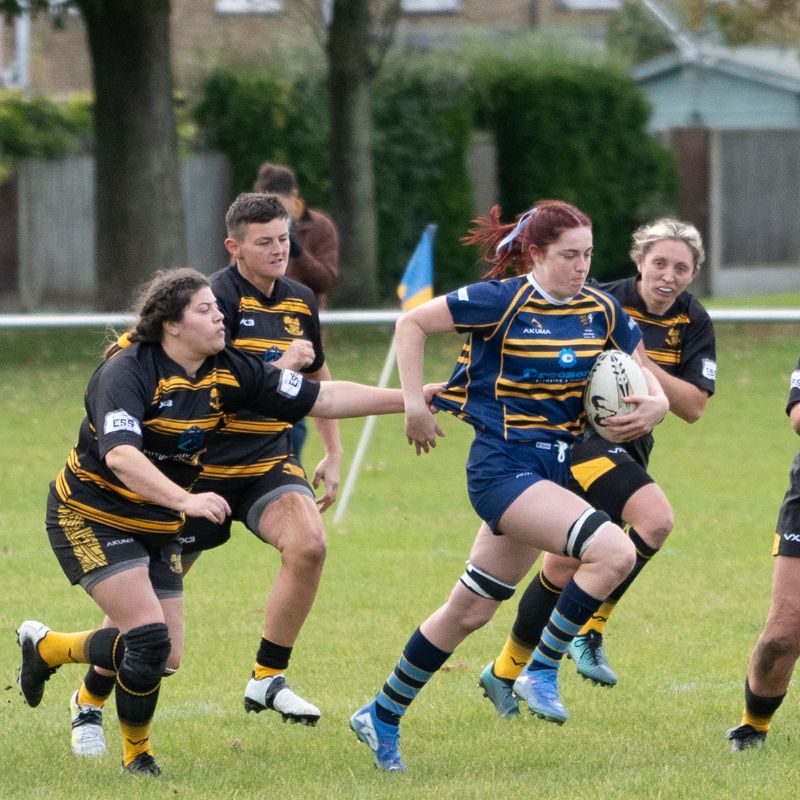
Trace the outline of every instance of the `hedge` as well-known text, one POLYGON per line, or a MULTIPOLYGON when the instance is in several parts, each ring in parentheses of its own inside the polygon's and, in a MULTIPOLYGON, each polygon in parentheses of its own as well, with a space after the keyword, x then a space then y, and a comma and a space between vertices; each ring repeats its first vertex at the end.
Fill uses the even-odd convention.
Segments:
MULTIPOLYGON (((594 219, 596 254, 592 274, 605 279, 630 272, 628 252, 631 231, 648 218, 672 210, 678 179, 670 156, 646 130, 650 111, 644 93, 618 67, 531 46, 523 43, 507 47, 483 47, 429 56, 396 55, 388 60, 373 93, 375 160, 381 291, 390 300, 405 263, 427 221, 440 225, 436 243, 436 291, 441 292, 477 278, 483 268, 476 264, 476 256, 458 243, 474 213, 467 160, 471 135, 478 126, 492 130, 497 144, 500 202, 509 221, 538 198, 559 197, 576 203, 594 219)), ((330 190, 326 86, 322 70, 316 66, 301 76, 266 72, 245 77, 221 69, 210 75, 196 116, 210 146, 224 150, 231 158, 236 190, 250 189, 260 161, 272 160, 293 165, 308 203, 330 209, 330 190)))
POLYGON ((611 278, 630 272, 629 248, 631 231, 649 217, 670 211, 678 182, 672 159, 646 130, 650 109, 643 93, 628 77, 609 66, 532 57, 525 61, 501 58, 493 64, 483 63, 479 79, 483 115, 496 136, 501 203, 510 214, 528 208, 535 200, 550 197, 568 200, 583 209, 593 220, 595 251, 592 273, 597 278, 611 278))

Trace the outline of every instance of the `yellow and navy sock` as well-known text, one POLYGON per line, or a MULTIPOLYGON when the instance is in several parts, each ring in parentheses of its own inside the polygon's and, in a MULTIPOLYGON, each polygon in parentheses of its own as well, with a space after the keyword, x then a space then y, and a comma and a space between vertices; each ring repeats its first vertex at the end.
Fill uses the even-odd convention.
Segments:
POLYGON ((417 629, 410 638, 399 661, 376 698, 376 714, 380 720, 388 724, 397 725, 409 706, 436 671, 438 671, 451 654, 436 647, 417 629))
POLYGON ((593 597, 581 589, 572 578, 564 589, 556 605, 533 654, 532 660, 527 669, 533 671, 540 669, 557 669, 572 640, 592 614, 601 606, 602 600, 593 597))

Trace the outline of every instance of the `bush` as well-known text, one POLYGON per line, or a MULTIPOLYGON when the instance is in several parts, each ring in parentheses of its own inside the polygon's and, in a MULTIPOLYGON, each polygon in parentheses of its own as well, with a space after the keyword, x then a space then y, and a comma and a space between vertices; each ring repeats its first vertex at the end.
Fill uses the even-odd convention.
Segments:
MULTIPOLYGON (((395 303, 394 293, 406 263, 427 222, 436 222, 439 226, 436 242, 437 283, 453 286, 475 260, 457 243, 471 215, 471 192, 465 163, 473 118, 467 74, 457 70, 431 70, 429 62, 396 62, 387 68, 374 93, 376 194, 378 219, 379 282, 383 296, 395 303)), ((311 207, 330 208, 331 189, 326 84, 323 72, 313 70, 292 78, 265 73, 246 78, 220 69, 208 78, 196 116, 208 146, 224 151, 231 159, 235 191, 250 190, 259 166, 265 160, 288 164, 295 170, 304 197, 311 207)))
POLYGON ((91 105, 89 99, 79 98, 60 104, 43 97, 25 99, 16 92, 7 91, 0 93, 0 182, 12 174, 15 161, 22 158, 61 158, 90 149, 92 125, 91 105))
MULTIPOLYGON (((459 245, 473 215, 468 159, 471 136, 478 123, 493 132, 497 143, 500 196, 507 220, 529 207, 536 198, 557 197, 574 202, 592 216, 595 226, 595 277, 608 278, 630 271, 627 254, 630 235, 638 223, 670 209, 677 181, 669 156, 646 130, 649 109, 643 93, 620 69, 580 56, 563 56, 564 47, 546 50, 525 40, 498 48, 496 42, 430 56, 396 55, 389 58, 373 92, 376 197, 378 220, 379 283, 383 296, 394 303, 394 289, 425 224, 435 222, 439 227, 436 242, 436 289, 439 293, 476 279, 480 272, 475 252, 459 245)), ((329 210, 331 194, 328 137, 327 89, 322 65, 316 64, 301 74, 287 69, 244 77, 221 69, 209 76, 196 116, 208 145, 229 154, 236 191, 250 190, 261 161, 272 160, 293 166, 308 204, 329 210)))
POLYGON ((575 203, 593 218, 595 246, 594 277, 606 279, 630 272, 628 253, 631 232, 646 219, 671 209, 678 179, 670 157, 646 130, 650 110, 644 94, 628 77, 611 66, 554 59, 551 54, 545 57, 483 59, 477 74, 484 118, 496 136, 501 200, 507 219, 529 207, 536 199, 557 198, 575 203))
POLYGON ((378 208, 380 280, 382 289, 387 294, 395 290, 410 255, 427 223, 438 223, 438 230, 435 242, 435 280, 437 292, 463 284, 466 275, 476 277, 475 255, 459 243, 473 214, 471 182, 467 168, 474 113, 471 100, 470 77, 465 71, 433 58, 422 59, 390 61, 374 91, 377 204, 378 208))

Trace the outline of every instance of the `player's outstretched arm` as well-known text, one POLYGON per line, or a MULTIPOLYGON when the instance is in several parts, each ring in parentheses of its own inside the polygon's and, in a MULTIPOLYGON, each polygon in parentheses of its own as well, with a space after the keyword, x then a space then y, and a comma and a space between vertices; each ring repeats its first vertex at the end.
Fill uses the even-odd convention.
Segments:
MULTIPOLYGON (((401 389, 382 388, 346 381, 322 381, 317 399, 309 414, 310 416, 333 419, 399 413, 404 411, 403 393, 401 389)), ((445 383, 427 384, 423 389, 423 397, 428 405, 435 394, 444 388, 445 383)))

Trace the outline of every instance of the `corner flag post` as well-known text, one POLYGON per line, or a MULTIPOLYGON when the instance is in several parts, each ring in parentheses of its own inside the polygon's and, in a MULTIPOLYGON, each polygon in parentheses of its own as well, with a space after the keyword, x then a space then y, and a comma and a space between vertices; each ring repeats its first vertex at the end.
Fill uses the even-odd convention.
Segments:
MULTIPOLYGON (((433 243, 437 227, 435 224, 428 224, 408 262, 397 291, 404 312, 433 297, 433 243)), ((338 523, 344 516, 377 418, 369 415, 366 419, 342 493, 336 504, 336 512, 334 516, 334 524, 338 523)), ((396 351, 396 342, 393 334, 378 384, 382 388, 388 387, 394 367, 396 351)))

